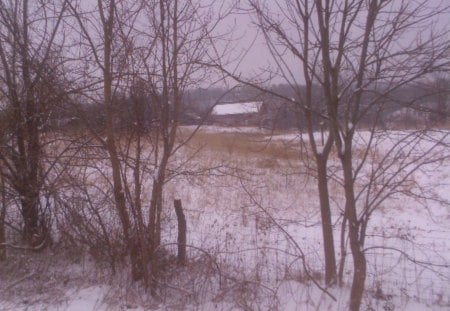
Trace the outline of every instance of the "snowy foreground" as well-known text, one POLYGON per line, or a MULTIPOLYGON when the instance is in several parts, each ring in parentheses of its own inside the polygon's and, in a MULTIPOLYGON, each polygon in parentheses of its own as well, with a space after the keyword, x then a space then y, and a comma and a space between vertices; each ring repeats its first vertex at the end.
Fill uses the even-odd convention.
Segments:
MULTIPOLYGON (((314 179, 306 174, 305 166, 311 165, 310 159, 287 156, 281 159, 255 145, 254 152, 238 150, 235 144, 219 150, 205 147, 193 167, 197 168, 200 164, 217 168, 209 175, 186 175, 173 180, 167 186, 165 201, 168 207, 163 238, 169 249, 175 251, 176 223, 171 207, 173 199, 182 199, 188 223, 189 264, 184 268, 177 268, 164 279, 165 289, 156 301, 121 273, 111 277, 106 267, 97 266, 89 255, 71 254, 60 256, 50 250, 45 254, 37 254, 33 260, 25 259, 17 255, 17 263, 0 269, 0 275, 8 269, 7 280, 0 280, 0 310, 270 310, 347 310, 351 275, 351 256, 348 254, 344 274, 345 286, 329 288, 330 295, 325 294, 310 281, 305 273, 300 253, 305 255, 305 264, 312 276, 320 282, 323 269, 323 262, 317 193, 314 179)), ((368 273, 365 296, 361 310, 450 310, 450 304, 450 181, 450 137, 446 136, 440 149, 433 150, 446 158, 414 173, 409 180, 409 189, 413 192, 419 185, 422 196, 406 197, 404 189, 383 203, 374 213, 368 229, 367 241, 368 273)), ((295 133, 273 134, 252 129, 224 129, 213 127, 203 130, 203 135, 244 135, 249 144, 263 144, 260 139, 269 137, 273 144, 293 149, 300 136, 295 133)), ((339 169, 336 161, 334 179, 329 185, 333 200, 336 248, 339 261, 341 212, 343 199, 339 184, 339 169)), ((405 134, 396 132, 387 139, 381 139, 377 147, 380 153, 390 151, 405 134)), ((363 145, 369 134, 359 133, 358 143, 363 145)), ((423 141, 421 147, 425 150, 430 141, 423 141)))

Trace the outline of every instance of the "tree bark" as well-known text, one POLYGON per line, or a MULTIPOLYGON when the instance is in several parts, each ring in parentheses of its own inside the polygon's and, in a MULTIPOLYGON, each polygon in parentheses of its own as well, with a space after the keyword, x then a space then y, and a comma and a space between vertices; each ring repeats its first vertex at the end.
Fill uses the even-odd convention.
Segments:
POLYGON ((346 255, 347 257, 346 237, 346 233, 347 219, 344 212, 341 228, 340 244, 341 256, 339 266, 338 277, 338 281, 339 287, 343 287, 343 277, 345 265, 346 255))
POLYGON ((160 224, 162 209, 163 183, 159 179, 163 177, 160 177, 154 180, 152 191, 151 203, 150 205, 149 228, 149 232, 150 248, 152 256, 153 257, 155 251, 160 244, 161 232, 161 224, 160 224))
MULTIPOLYGON (((356 206, 356 201, 354 193, 354 184, 352 166, 352 161, 351 148, 348 144, 345 149, 346 149, 344 154, 340 156, 344 174, 344 187, 346 200, 345 211, 349 227, 349 235, 350 247, 352 255, 354 268, 353 275, 353 279, 350 297, 350 311, 359 311, 363 297, 367 268, 367 264, 365 255, 360 244, 359 233, 359 225, 356 206)), ((346 143, 351 144, 351 138, 346 141, 346 143)))
POLYGON ((134 277, 139 275, 139 271, 133 269, 139 267, 138 260, 138 253, 134 247, 135 243, 131 239, 131 225, 126 203, 122 181, 121 172, 121 165, 117 150, 116 142, 117 138, 115 133, 114 122, 113 104, 112 100, 113 96, 112 88, 113 78, 113 73, 112 50, 116 9, 114 0, 109 2, 108 13, 106 16, 100 1, 98 2, 100 6, 100 16, 102 20, 104 36, 104 40, 103 89, 103 93, 104 107, 106 115, 106 146, 111 166, 113 185, 113 190, 115 206, 121 222, 123 233, 123 238, 124 244, 130 256, 132 271, 134 277))
POLYGON ((174 206, 177 218, 178 226, 178 264, 181 265, 185 265, 186 263, 187 258, 186 251, 186 239, 187 229, 186 220, 182 207, 181 200, 177 199, 179 200, 174 200, 174 206))
POLYGON ((38 212, 38 207, 36 202, 39 198, 32 194, 34 193, 26 193, 24 198, 21 200, 22 212, 22 217, 24 222, 23 227, 23 239, 28 245, 33 246, 39 245, 41 241, 38 240, 39 232, 39 223, 38 219, 39 215, 38 212))
POLYGON ((331 219, 331 216, 328 187, 327 166, 327 159, 319 155, 316 160, 318 171, 318 188, 319 192, 322 227, 325 262, 325 281, 328 286, 333 285, 336 281, 336 262, 334 245, 333 234, 333 227, 331 219))
POLYGON ((4 177, 0 175, 1 183, 0 185, 1 189, 1 197, 0 218, 0 261, 5 260, 6 258, 6 247, 7 246, 3 245, 6 241, 5 223, 6 211, 6 204, 5 183, 3 178, 4 177))

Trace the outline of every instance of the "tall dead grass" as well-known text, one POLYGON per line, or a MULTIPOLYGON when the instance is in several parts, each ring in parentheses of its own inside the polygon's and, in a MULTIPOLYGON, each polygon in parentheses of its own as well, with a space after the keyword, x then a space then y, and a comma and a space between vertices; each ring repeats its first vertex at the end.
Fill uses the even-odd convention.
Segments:
POLYGON ((251 161, 258 167, 273 168, 283 163, 294 163, 308 156, 307 153, 300 148, 298 142, 293 142, 278 140, 272 140, 269 136, 258 133, 222 133, 198 132, 187 144, 188 148, 192 150, 198 150, 200 149, 209 151, 219 155, 224 159, 243 159, 251 161))

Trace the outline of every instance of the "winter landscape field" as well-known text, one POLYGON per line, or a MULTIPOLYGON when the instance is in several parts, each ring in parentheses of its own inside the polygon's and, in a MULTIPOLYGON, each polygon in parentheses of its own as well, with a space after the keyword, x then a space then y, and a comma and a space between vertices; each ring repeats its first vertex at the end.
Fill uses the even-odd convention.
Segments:
MULTIPOLYGON (((188 260, 186 265, 166 272, 160 281, 164 285, 155 299, 126 277, 126 273, 111 274, 107 267, 96 261, 96 250, 66 249, 62 253, 56 236, 50 249, 34 256, 23 256, 21 250, 9 252, 16 259, 0 266, 0 310, 348 310, 351 257, 347 255, 342 287, 336 285, 325 290, 323 280, 324 262, 316 181, 310 171, 312 166, 306 145, 307 138, 295 131, 274 132, 252 128, 234 128, 204 127, 171 165, 183 162, 195 151, 196 157, 187 165, 185 174, 181 173, 168 183, 164 198, 165 203, 162 244, 169 250, 167 266, 176 254, 176 220, 170 207, 174 199, 181 199, 186 214, 188 233, 188 260)), ((429 151, 430 163, 412 174, 404 184, 374 211, 367 233, 366 252, 368 260, 368 272, 362 310, 448 310, 450 306, 450 245, 448 237, 450 233, 450 132, 444 131, 423 132, 419 145, 405 138, 413 131, 381 132, 371 159, 364 165, 361 183, 388 150, 392 157, 401 152, 402 156, 395 165, 415 156, 413 150, 425 151, 439 141, 438 146, 429 151)), ((330 178, 335 245, 339 248, 343 198, 338 165, 330 178)), ((362 130, 357 136, 356 145, 363 145, 370 135, 362 130)), ((109 235, 117 229, 114 223, 107 223, 109 235)), ((80 213, 92 213, 88 208, 80 206, 80 213)), ((96 222, 91 218, 93 234, 102 234, 95 231, 96 222)), ((105 176, 95 176, 99 185, 105 176)), ((190 132, 192 128, 182 127, 179 131, 190 132)), ((337 249, 338 258, 343 258, 337 249)), ((99 213, 113 213, 107 210, 99 213)))
POLYGON ((214 310, 275 311, 331 310, 342 311, 450 311, 450 1, 446 0, 96 0, 0 0, 0 311, 214 310))

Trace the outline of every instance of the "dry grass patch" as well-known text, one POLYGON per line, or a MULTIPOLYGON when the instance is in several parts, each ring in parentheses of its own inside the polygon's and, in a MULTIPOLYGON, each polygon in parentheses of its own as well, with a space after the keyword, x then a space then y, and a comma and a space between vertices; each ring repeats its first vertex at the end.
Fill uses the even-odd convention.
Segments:
POLYGON ((256 133, 218 133, 198 132, 189 143, 188 147, 194 150, 201 149, 211 151, 220 155, 224 159, 232 157, 235 158, 242 158, 254 161, 258 167, 269 168, 279 166, 281 162, 297 162, 306 155, 301 152, 299 145, 295 142, 289 142, 285 141, 268 139, 267 135, 256 133))

